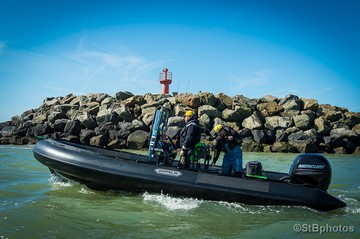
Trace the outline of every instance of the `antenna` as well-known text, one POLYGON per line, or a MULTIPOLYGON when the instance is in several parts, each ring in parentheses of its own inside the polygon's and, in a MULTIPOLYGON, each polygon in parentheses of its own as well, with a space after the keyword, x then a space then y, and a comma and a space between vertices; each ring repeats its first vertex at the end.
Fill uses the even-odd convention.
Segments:
POLYGON ((187 84, 186 91, 186 95, 188 93, 188 89, 190 81, 189 79, 187 84))

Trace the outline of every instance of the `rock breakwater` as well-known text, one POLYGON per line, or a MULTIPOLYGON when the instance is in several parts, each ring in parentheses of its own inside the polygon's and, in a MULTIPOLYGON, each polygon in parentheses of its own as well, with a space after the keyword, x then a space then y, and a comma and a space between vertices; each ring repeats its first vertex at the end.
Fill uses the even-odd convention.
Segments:
POLYGON ((129 92, 122 91, 113 96, 102 93, 77 96, 70 94, 63 97, 56 97, 46 98, 40 108, 27 110, 19 116, 12 117, 11 121, 0 123, 0 144, 31 144, 37 142, 37 137, 42 136, 54 138, 62 138, 96 146, 117 149, 127 148, 132 149, 141 149, 147 147, 147 140, 154 116, 156 107, 162 105, 170 109, 172 115, 169 119, 167 132, 171 139, 175 139, 185 123, 183 117, 187 109, 194 109, 198 114, 199 120, 204 130, 203 141, 211 141, 210 132, 215 124, 222 123, 232 127, 239 132, 243 139, 242 146, 243 151, 269 152, 344 153, 360 153, 360 114, 356 112, 351 112, 347 109, 327 104, 320 104, 314 99, 300 98, 295 95, 289 95, 283 98, 279 98, 272 96, 265 96, 259 99, 250 99, 241 95, 231 97, 223 93, 215 94, 204 92, 197 94, 179 94, 175 96, 155 94, 135 95, 129 92))

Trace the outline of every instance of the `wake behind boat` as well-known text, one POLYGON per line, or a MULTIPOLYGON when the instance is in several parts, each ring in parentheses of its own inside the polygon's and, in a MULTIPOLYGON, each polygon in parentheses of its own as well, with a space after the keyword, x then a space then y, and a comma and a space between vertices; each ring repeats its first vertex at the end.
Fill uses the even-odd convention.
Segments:
POLYGON ((56 173, 68 178, 82 183, 93 189, 115 189, 138 192, 146 192, 161 193, 177 196, 198 198, 208 200, 225 201, 261 205, 301 205, 324 211, 345 207, 345 203, 327 193, 327 190, 331 180, 331 166, 324 156, 315 154, 303 154, 296 157, 289 174, 276 172, 262 171, 259 163, 251 162, 244 171, 248 174, 242 177, 220 175, 220 168, 215 166, 209 167, 209 147, 200 147, 197 156, 190 169, 178 169, 174 146, 164 133, 166 128, 168 112, 163 108, 158 108, 155 115, 154 124, 150 136, 150 144, 148 156, 122 151, 117 151, 84 145, 68 141, 47 139, 38 142, 33 149, 34 157, 41 163, 48 167, 52 173, 56 173))

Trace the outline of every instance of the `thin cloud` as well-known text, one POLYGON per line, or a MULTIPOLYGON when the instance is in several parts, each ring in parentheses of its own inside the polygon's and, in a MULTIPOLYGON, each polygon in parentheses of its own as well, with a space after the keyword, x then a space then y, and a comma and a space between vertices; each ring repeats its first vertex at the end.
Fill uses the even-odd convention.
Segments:
POLYGON ((269 69, 265 69, 254 72, 252 77, 229 77, 229 81, 234 83, 233 91, 234 90, 238 90, 242 89, 255 88, 262 87, 269 84, 274 73, 274 71, 269 69))
MULTIPOLYGON (((86 80, 88 81, 94 78, 102 72, 111 71, 112 74, 116 74, 116 78, 120 78, 122 82, 140 82, 144 81, 143 76, 155 69, 160 68, 166 63, 170 61, 169 59, 152 61, 148 61, 147 59, 135 54, 131 54, 127 52, 116 54, 113 51, 83 37, 79 39, 75 52, 71 53, 63 54, 64 57, 82 65, 86 80)), ((122 49, 121 49, 123 51, 127 51, 122 49)))

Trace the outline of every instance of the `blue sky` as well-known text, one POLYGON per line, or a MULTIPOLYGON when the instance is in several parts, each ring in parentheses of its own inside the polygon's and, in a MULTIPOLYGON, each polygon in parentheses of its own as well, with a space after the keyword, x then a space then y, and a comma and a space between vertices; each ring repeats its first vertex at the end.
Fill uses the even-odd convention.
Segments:
POLYGON ((15 115, 19 115, 26 110, 39 107, 45 97, 64 96, 68 94, 106 93, 113 95, 119 91, 129 91, 135 94, 160 93, 159 74, 165 66, 173 73, 173 82, 170 86, 170 91, 196 93, 200 91, 216 93, 222 92, 231 96, 244 95, 250 98, 257 98, 267 95, 282 97, 292 94, 307 98, 315 98, 320 102, 347 108, 351 111, 360 112, 360 13, 360 0, 301 0, 203 1, 189 0, 175 1, 123 1, 27 0, 0 0, 0 76, 1 80, 0 103, 0 122, 8 120, 15 115))

